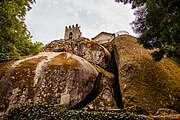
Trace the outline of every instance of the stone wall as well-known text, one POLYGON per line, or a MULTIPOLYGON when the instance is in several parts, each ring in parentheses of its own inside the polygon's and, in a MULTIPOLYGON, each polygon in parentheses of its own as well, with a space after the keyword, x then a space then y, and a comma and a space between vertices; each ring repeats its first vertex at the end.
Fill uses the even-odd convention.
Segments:
POLYGON ((79 27, 77 23, 75 27, 74 25, 67 27, 66 25, 65 29, 65 33, 64 38, 65 40, 70 39, 76 39, 81 37, 82 35, 82 34, 80 30, 80 25, 79 27))

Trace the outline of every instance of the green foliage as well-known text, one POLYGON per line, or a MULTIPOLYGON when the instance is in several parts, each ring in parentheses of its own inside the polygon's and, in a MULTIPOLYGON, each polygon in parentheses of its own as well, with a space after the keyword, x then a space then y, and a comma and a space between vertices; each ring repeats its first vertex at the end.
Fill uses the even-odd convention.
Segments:
POLYGON ((39 42, 36 42, 32 44, 30 51, 30 53, 33 53, 34 55, 38 54, 41 50, 42 46, 43 48, 43 43, 39 42))
POLYGON ((163 53, 164 55, 163 51, 156 51, 151 54, 153 58, 155 61, 160 61, 163 57, 163 53))
POLYGON ((33 54, 37 54, 41 45, 42 44, 36 43, 32 43, 30 39, 31 37, 29 32, 24 22, 24 18, 26 14, 26 12, 30 10, 31 9, 30 5, 36 1, 34 0, 3 0, 0 4, 0 28, 0 61, 9 59, 14 58, 18 59, 20 57, 18 56, 33 54))
POLYGON ((144 120, 145 118, 145 117, 141 115, 137 115, 126 113, 108 112, 98 111, 94 111, 76 110, 70 110, 62 108, 57 106, 46 104, 41 104, 37 105, 32 105, 21 107, 15 108, 11 110, 10 111, 7 115, 5 115, 3 119, 6 120, 19 120, 24 119, 33 120, 37 119, 46 120, 52 119, 65 120, 112 120, 116 119, 121 120, 144 120))
POLYGON ((90 40, 91 43, 96 43, 98 42, 94 40, 90 40))
POLYGON ((140 34, 140 37, 138 38, 138 42, 144 46, 146 48, 151 49, 156 48, 160 48, 158 49, 160 50, 153 54, 153 57, 158 58, 160 58, 157 60, 161 60, 162 56, 166 55, 167 57, 172 58, 180 62, 180 13, 179 0, 129 0, 116 0, 116 2, 122 2, 125 4, 130 3, 132 4, 132 8, 135 8, 135 13, 134 13, 136 17, 134 21, 131 24, 133 29, 136 33, 140 34), (159 55, 161 56, 156 56, 159 55))

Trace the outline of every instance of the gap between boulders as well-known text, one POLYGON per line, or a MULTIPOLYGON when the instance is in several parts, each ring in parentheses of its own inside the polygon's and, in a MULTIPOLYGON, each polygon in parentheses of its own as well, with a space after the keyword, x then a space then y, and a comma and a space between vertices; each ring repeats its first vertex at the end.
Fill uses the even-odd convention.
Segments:
MULTIPOLYGON (((118 72, 118 67, 116 63, 115 58, 114 51, 112 51, 111 56, 112 56, 110 66, 109 64, 110 70, 108 70, 114 73, 114 79, 112 85, 113 97, 116 103, 118 108, 122 110, 124 108, 122 100, 122 96, 121 94, 119 81, 118 72)), ((103 84, 102 86, 103 82, 101 80, 102 74, 104 73, 99 72, 99 73, 96 79, 94 88, 93 89, 89 95, 83 100, 74 106, 69 109, 81 109, 90 103, 101 93, 103 89, 103 84)), ((95 65, 97 69, 97 67, 100 67, 95 65)))
POLYGON ((102 77, 102 73, 99 73, 95 81, 95 85, 91 92, 87 95, 87 97, 77 104, 70 108, 71 109, 81 109, 91 102, 99 95, 103 88, 101 87, 102 85, 102 81, 99 79, 102 77))
POLYGON ((114 98, 119 109, 123 109, 124 108, 122 100, 122 95, 120 89, 119 79, 118 74, 118 68, 117 64, 115 60, 115 54, 113 50, 111 54, 112 60, 112 62, 114 70, 113 73, 114 71, 114 77, 115 75, 114 79, 113 86, 112 84, 114 94, 114 98))

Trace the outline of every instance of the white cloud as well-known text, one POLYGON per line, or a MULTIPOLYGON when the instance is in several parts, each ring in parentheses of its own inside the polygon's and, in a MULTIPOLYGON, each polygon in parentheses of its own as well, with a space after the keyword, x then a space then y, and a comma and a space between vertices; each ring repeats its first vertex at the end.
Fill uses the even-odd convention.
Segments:
POLYGON ((64 27, 68 25, 79 23, 80 26, 81 24, 81 30, 83 34, 84 37, 92 38, 100 32, 103 31, 111 32, 112 33, 116 32, 120 30, 125 30, 134 35, 132 32, 131 28, 132 27, 128 24, 134 20, 133 12, 130 8, 132 7, 126 5, 115 3, 114 0, 59 0, 37 0, 37 3, 32 6, 32 10, 27 14, 26 19, 26 23, 30 31, 33 36, 33 41, 38 41, 42 42, 46 44, 55 39, 58 39, 63 38, 64 32, 64 27))

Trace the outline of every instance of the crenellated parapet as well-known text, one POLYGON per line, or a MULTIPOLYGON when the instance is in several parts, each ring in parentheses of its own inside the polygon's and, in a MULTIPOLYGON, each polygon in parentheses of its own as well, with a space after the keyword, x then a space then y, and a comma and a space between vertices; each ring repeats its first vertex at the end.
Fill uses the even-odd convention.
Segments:
POLYGON ((64 38, 65 40, 70 39, 76 39, 81 37, 82 35, 81 30, 80 32, 80 27, 77 23, 76 25, 70 25, 65 27, 65 31, 64 38))

